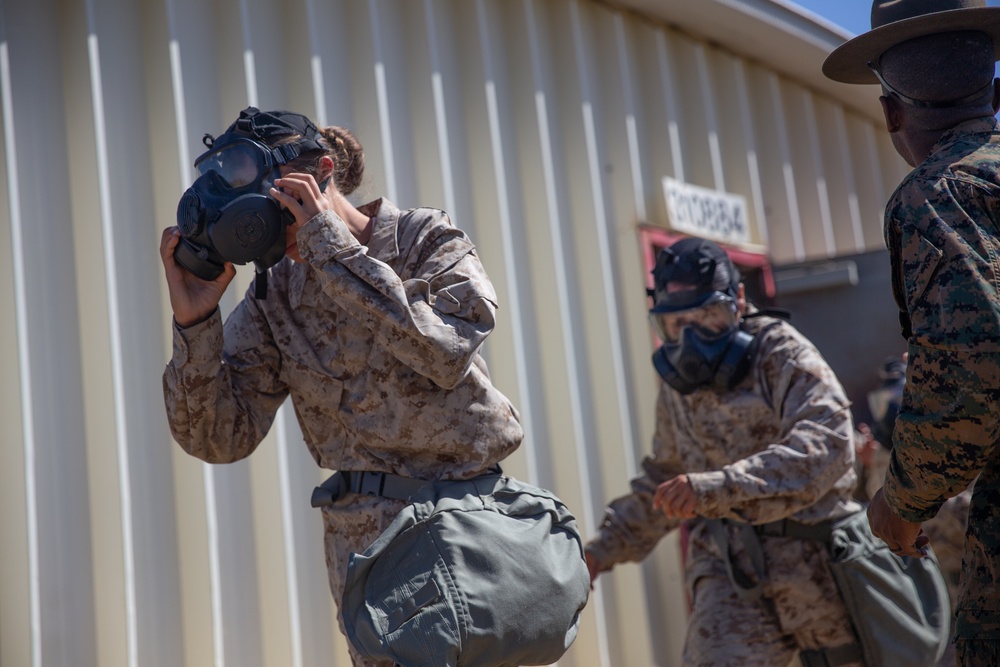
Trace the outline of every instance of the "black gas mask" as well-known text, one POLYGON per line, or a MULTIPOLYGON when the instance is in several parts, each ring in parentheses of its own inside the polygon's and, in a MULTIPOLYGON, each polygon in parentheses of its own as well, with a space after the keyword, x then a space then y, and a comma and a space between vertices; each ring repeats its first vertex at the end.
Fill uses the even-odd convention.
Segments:
POLYGON ((266 271, 285 255, 285 228, 294 222, 292 214, 268 194, 283 165, 305 153, 323 151, 318 130, 305 116, 282 111, 264 112, 250 107, 241 112, 239 119, 217 138, 206 135, 204 141, 209 150, 196 159, 197 180, 181 197, 177 211, 177 222, 182 237, 175 250, 175 258, 178 264, 203 280, 213 280, 223 272, 226 261, 238 264, 254 263, 258 274, 257 295, 260 299, 266 290, 266 271), (267 143, 293 134, 303 136, 299 142, 270 147, 267 143))
POLYGON ((662 378, 673 388, 684 395, 702 387, 711 387, 720 391, 732 389, 748 372, 752 358, 754 337, 740 329, 735 300, 727 295, 717 292, 710 295, 703 305, 678 311, 658 312, 656 308, 651 311, 650 318, 663 344, 653 355, 654 366, 662 378))
POLYGON ((647 291, 654 299, 654 305, 650 312, 650 320, 662 344, 652 357, 653 365, 665 382, 680 393, 687 394, 704 387, 722 391, 730 390, 743 379, 750 369, 755 349, 754 337, 742 329, 736 301, 740 276, 724 251, 713 243, 698 238, 687 238, 660 252, 653 272, 655 289, 647 291))

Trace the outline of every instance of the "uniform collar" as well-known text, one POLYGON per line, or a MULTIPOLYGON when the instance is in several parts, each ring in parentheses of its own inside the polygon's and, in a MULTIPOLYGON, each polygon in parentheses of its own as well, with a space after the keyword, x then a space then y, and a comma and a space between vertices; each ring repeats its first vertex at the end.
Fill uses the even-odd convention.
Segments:
POLYGON ((368 255, 387 263, 395 259, 399 254, 397 229, 400 212, 396 206, 384 198, 380 198, 360 206, 358 210, 370 217, 374 217, 371 237, 368 244, 368 255))
POLYGON ((940 151, 947 149, 948 146, 957 141, 964 136, 980 134, 987 134, 1000 133, 1000 123, 995 116, 988 116, 971 119, 963 122, 945 131, 931 150, 930 155, 931 156, 940 151))

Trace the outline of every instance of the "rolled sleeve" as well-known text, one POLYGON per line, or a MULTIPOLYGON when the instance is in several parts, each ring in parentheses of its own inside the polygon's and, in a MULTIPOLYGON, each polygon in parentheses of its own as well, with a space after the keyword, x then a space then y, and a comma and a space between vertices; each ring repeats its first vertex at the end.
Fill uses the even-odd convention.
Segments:
POLYGON ((884 486, 884 493, 891 510, 898 516, 909 521, 921 522, 933 517, 948 498, 958 495, 971 483, 994 455, 1000 435, 1000 423, 995 411, 997 389, 1000 385, 1000 354, 934 349, 911 344, 909 348, 908 375, 894 433, 894 447, 884 486))
POLYGON ((193 369, 218 364, 221 360, 223 345, 223 328, 218 307, 209 318, 202 322, 182 329, 174 320, 173 325, 173 355, 172 362, 175 368, 193 369))

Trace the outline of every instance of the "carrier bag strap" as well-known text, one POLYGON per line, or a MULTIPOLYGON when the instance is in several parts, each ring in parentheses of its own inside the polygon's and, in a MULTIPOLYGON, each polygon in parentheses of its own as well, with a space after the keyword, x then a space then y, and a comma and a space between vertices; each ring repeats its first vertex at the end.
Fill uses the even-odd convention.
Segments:
POLYGON ((763 596, 763 588, 767 580, 767 570, 762 548, 758 538, 751 525, 739 522, 733 522, 723 519, 708 519, 706 523, 711 534, 719 549, 727 571, 728 576, 738 596, 745 602, 756 602, 763 596), (726 525, 736 525, 740 531, 740 536, 755 573, 758 583, 752 584, 743 573, 733 567, 730 544, 726 525))

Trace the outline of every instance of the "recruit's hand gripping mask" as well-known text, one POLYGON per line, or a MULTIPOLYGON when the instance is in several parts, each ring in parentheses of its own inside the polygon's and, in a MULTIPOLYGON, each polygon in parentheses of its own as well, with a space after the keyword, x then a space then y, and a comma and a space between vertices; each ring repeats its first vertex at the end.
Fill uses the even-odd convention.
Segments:
POLYGON ((203 280, 211 280, 221 275, 226 261, 238 264, 254 263, 259 277, 285 255, 285 227, 294 222, 293 215, 267 194, 281 167, 302 154, 324 150, 317 128, 304 116, 283 111, 265 112, 250 107, 241 112, 239 119, 217 138, 206 135, 204 142, 210 149, 195 160, 198 178, 182 196, 178 204, 177 220, 182 239, 174 251, 177 263, 203 280), (266 142, 292 135, 303 136, 298 142, 270 148, 266 142))

